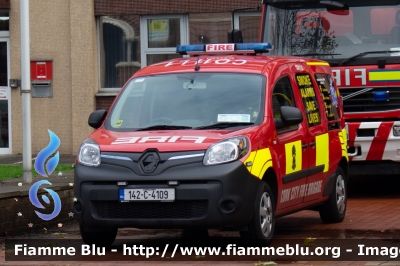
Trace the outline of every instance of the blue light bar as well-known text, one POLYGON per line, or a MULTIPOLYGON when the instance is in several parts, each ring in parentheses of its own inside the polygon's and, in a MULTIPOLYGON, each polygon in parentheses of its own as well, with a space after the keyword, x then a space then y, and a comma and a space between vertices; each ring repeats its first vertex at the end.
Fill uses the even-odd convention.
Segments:
POLYGON ((237 44, 236 45, 236 50, 240 51, 241 50, 249 50, 257 52, 267 52, 272 49, 272 45, 269 43, 239 43, 237 44))
POLYGON ((373 100, 376 101, 389 101, 389 93, 384 91, 382 92, 377 91, 373 92, 373 100))
POLYGON ((177 53, 182 54, 186 54, 188 52, 204 52, 205 50, 205 45, 203 44, 197 44, 195 45, 178 45, 176 51, 177 53))
POLYGON ((183 45, 178 45, 176 51, 177 53, 182 54, 205 54, 209 53, 214 54, 222 53, 237 54, 243 53, 244 51, 248 52, 261 53, 267 52, 272 49, 272 45, 269 43, 239 43, 235 44, 230 43, 226 44, 205 44, 183 45))

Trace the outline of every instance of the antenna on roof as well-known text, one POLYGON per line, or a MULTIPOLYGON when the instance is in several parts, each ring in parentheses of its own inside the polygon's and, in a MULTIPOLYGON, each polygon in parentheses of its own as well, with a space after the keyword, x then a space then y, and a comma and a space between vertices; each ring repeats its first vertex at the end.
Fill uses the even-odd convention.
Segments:
MULTIPOLYGON (((198 63, 199 63, 199 60, 200 56, 199 54, 196 62, 196 65, 194 69, 195 71, 199 71, 200 69, 200 67, 198 63)), ((203 44, 203 40, 204 36, 202 35, 200 39, 201 39, 201 44, 203 44)))

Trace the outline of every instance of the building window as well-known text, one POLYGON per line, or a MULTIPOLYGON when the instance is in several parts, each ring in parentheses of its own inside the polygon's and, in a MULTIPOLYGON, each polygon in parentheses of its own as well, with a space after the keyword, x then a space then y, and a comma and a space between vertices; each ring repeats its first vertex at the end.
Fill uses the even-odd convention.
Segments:
POLYGON ((261 16, 261 12, 237 12, 234 14, 234 18, 235 28, 241 29, 242 32, 243 42, 247 43, 252 42, 259 42, 260 26, 261 16))
POLYGON ((102 16, 99 20, 99 40, 100 62, 100 83, 103 91, 118 91, 130 77, 141 68, 140 57, 140 20, 139 16, 131 15, 125 15, 123 16, 102 16))
POLYGON ((9 31, 9 18, 8 14, 6 15, 2 15, 0 11, 0 31, 9 31))
POLYGON ((227 32, 232 28, 231 23, 231 13, 200 13, 198 14, 189 14, 189 25, 190 39, 190 43, 194 44, 198 44, 203 43, 203 44, 216 43, 224 43, 228 42, 228 37, 227 32))
POLYGON ((176 53, 176 46, 182 44, 188 44, 187 16, 183 15, 156 15, 154 16, 142 16, 141 21, 141 45, 142 49, 141 54, 141 63, 142 67, 170 59, 177 58, 182 56, 176 53))

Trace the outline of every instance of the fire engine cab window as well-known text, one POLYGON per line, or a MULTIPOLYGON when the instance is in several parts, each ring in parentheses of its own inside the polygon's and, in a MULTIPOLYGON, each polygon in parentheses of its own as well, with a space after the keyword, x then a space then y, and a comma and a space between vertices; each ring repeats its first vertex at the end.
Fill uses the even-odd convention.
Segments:
POLYGON ((177 126, 192 128, 205 127, 221 123, 232 123, 232 127, 243 126, 258 124, 262 121, 262 112, 265 79, 262 75, 249 74, 207 73, 189 73, 181 74, 157 75, 133 79, 123 91, 112 110, 106 125, 108 129, 119 131, 128 131, 134 129, 139 129, 162 125, 166 128, 177 126))
POLYGON ((316 92, 312 83, 310 75, 306 74, 297 74, 296 77, 296 81, 298 85, 303 102, 307 115, 307 121, 309 126, 312 126, 319 125, 321 122, 319 107, 316 97, 316 92))
MULTIPOLYGON (((292 86, 288 77, 283 77, 276 83, 273 91, 272 100, 272 105, 274 118, 281 118, 281 114, 280 107, 283 106, 290 106, 295 107, 296 105, 293 96, 292 86)), ((279 133, 285 132, 292 129, 297 129, 298 127, 296 124, 295 126, 287 127, 278 130, 278 134, 279 133)))

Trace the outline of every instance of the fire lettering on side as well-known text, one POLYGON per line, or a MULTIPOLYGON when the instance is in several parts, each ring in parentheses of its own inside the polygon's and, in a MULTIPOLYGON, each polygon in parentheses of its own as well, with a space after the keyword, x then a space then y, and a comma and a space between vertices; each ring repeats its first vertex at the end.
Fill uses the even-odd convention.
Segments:
POLYGON ((118 138, 113 142, 111 143, 112 145, 121 144, 145 143, 149 142, 166 143, 164 142, 173 143, 179 141, 190 141, 193 143, 202 143, 206 138, 207 137, 199 136, 149 136, 145 136, 143 137, 126 137, 118 138))
POLYGON ((338 87, 343 86, 348 86, 352 85, 351 83, 357 81, 355 80, 359 79, 361 83, 361 85, 366 85, 367 81, 366 69, 364 68, 357 68, 351 69, 347 68, 345 69, 332 69, 333 75, 336 81, 336 84, 338 87), (344 80, 342 80, 343 74, 340 72, 344 70, 344 80))

